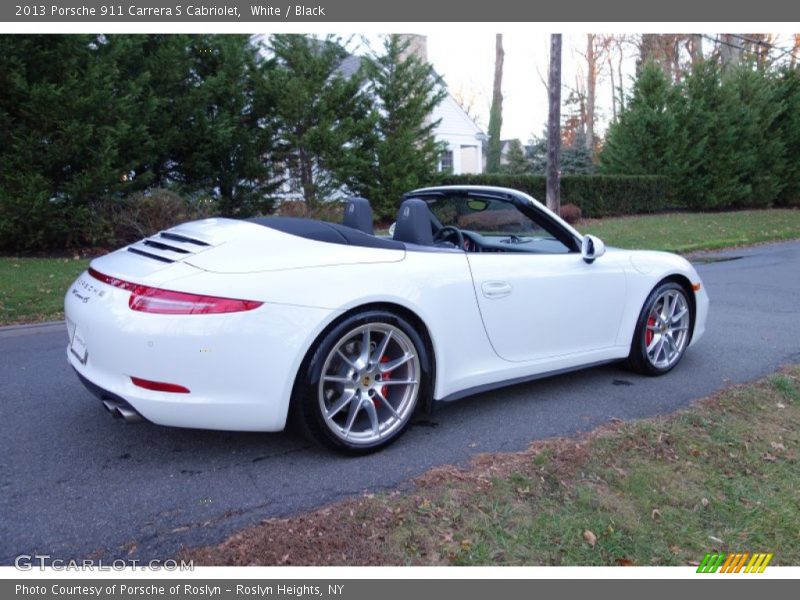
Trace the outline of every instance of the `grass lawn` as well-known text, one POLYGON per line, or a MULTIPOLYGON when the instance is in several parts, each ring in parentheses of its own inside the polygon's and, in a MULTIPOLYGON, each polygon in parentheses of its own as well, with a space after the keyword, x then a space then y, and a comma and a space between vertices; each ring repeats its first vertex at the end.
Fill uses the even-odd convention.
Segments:
POLYGON ((763 242, 800 238, 800 209, 772 209, 716 213, 678 213, 586 220, 577 226, 581 232, 593 234, 604 240, 608 245, 626 248, 654 249, 682 253, 756 244, 763 242))
POLYGON ((609 424, 582 438, 544 440, 521 453, 478 456, 469 468, 442 467, 424 474, 408 491, 367 495, 289 519, 271 519, 237 534, 220 545, 183 552, 182 558, 209 565, 289 564, 396 565, 697 565, 706 552, 772 552, 774 565, 800 565, 799 525, 800 367, 795 366, 755 383, 730 388, 672 415, 634 422, 609 424))
POLYGON ((67 289, 72 282, 88 265, 89 260, 62 258, 18 258, 0 257, 0 325, 61 319, 63 315, 63 300, 67 289))

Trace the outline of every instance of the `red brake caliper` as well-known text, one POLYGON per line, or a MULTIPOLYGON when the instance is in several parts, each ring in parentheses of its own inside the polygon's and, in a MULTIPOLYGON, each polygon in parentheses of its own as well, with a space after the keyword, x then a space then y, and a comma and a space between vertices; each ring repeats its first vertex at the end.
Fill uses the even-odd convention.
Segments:
MULTIPOLYGON (((386 399, 389 392, 389 385, 385 385, 381 387, 381 395, 386 399)), ((390 379, 392 371, 387 371, 382 374, 382 379, 390 379)), ((380 363, 385 363, 389 362, 389 358, 385 355, 380 358, 380 363)), ((373 398, 374 403, 377 409, 379 405, 379 398, 373 398)))
POLYGON ((654 326, 656 321, 654 316, 651 315, 648 319, 647 323, 647 327, 645 338, 645 343, 648 348, 653 339, 654 335, 653 331, 650 328, 654 326))

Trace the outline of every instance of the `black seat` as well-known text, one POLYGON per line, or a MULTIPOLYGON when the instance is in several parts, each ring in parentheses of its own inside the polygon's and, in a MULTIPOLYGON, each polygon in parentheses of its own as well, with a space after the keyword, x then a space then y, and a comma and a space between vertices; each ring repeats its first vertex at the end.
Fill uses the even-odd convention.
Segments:
POLYGON ((374 235, 372 209, 367 199, 359 197, 349 197, 344 210, 343 225, 344 225, 371 235, 374 235))
POLYGON ((409 198, 401 204, 397 215, 393 239, 402 242, 430 246, 434 245, 432 230, 432 216, 425 201, 417 198, 409 198))

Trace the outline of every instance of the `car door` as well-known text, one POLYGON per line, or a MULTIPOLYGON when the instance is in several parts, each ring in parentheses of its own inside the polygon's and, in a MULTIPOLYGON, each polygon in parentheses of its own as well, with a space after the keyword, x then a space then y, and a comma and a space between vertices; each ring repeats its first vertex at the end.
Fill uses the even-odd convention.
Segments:
POLYGON ((486 331, 497 354, 507 361, 533 361, 589 352, 613 346, 617 337, 625 304, 626 278, 622 265, 618 263, 613 253, 608 253, 589 264, 576 252, 549 254, 521 253, 469 253, 468 257, 480 311, 486 331))

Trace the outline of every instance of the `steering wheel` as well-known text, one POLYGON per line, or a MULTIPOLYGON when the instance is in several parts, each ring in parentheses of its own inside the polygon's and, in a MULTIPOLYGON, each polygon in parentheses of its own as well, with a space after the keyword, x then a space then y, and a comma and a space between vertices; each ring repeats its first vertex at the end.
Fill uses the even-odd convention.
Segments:
POLYGON ((458 242, 458 248, 462 249, 466 249, 465 238, 461 230, 453 226, 442 226, 434 235, 434 243, 445 241, 449 234, 454 234, 458 242))

